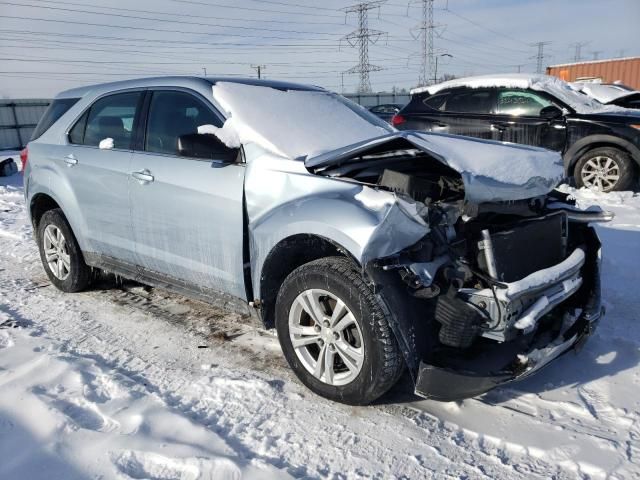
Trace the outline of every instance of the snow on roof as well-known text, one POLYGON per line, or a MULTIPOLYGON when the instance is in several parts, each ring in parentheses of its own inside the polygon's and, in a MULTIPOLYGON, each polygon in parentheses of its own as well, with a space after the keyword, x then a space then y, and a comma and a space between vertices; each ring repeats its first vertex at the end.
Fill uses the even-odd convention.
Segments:
POLYGON ((592 113, 613 113, 633 115, 638 115, 634 111, 620 107, 602 104, 594 99, 580 93, 568 83, 556 77, 542 74, 524 74, 510 73, 512 74, 487 75, 459 78, 433 85, 411 89, 411 95, 427 92, 432 95, 442 90, 459 87, 480 88, 500 87, 505 88, 528 89, 546 92, 570 107, 579 113, 587 114, 592 113))
POLYGON ((234 128, 241 144, 253 143, 277 155, 295 159, 319 154, 392 132, 394 129, 367 110, 333 93, 323 90, 306 90, 275 88, 228 82, 218 82, 213 85, 213 98, 226 113, 228 119, 223 130, 234 128))

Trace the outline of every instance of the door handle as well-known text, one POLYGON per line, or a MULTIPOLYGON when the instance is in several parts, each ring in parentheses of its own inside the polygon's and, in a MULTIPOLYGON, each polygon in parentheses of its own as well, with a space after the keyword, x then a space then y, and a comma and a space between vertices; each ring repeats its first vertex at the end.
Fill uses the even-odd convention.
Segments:
POLYGON ((140 171, 132 172, 132 177, 138 180, 141 184, 145 184, 150 183, 154 181, 154 177, 149 170, 145 169, 140 171))
POLYGON ((70 167, 75 165, 79 162, 78 161, 74 154, 69 154, 64 157, 64 162, 70 167))
POLYGON ((507 129, 511 125, 504 123, 492 123, 491 126, 491 128, 501 131, 503 131, 507 129))
POLYGON ((442 128, 445 128, 449 126, 448 124, 440 122, 435 122, 434 126, 442 128))

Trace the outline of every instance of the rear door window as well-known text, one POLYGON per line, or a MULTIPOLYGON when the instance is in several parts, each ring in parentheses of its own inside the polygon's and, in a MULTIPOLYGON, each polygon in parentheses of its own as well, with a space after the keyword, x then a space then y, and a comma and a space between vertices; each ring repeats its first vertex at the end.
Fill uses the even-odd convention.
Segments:
POLYGON ((497 104, 496 113, 504 115, 525 116, 539 116, 541 109, 548 106, 553 105, 551 101, 536 93, 524 90, 500 90, 497 95, 497 104))
POLYGON ((205 103, 189 93, 177 91, 160 91, 153 92, 150 104, 145 139, 145 151, 173 155, 179 155, 178 148, 178 138, 184 135, 197 134, 199 126, 205 125, 222 126, 222 121, 205 103))
POLYGON ((471 89, 458 91, 452 91, 448 96, 445 103, 440 109, 448 112, 461 113, 488 114, 492 113, 493 107, 493 101, 492 103, 493 94, 492 90, 471 89))
POLYGON ((74 144, 93 146, 99 146, 101 141, 111 137, 113 141, 113 148, 120 149, 130 149, 132 144, 134 122, 139 108, 142 92, 128 92, 103 97, 96 101, 84 115, 78 120, 69 133, 69 141, 74 144))
POLYGON ((79 101, 79 98, 67 98, 63 99, 54 99, 41 118, 33 132, 30 140, 34 140, 38 138, 43 134, 74 105, 79 101))
POLYGON ((423 100, 424 105, 432 109, 441 111, 445 108, 446 101, 449 95, 448 93, 439 93, 441 94, 436 94, 428 97, 423 100))

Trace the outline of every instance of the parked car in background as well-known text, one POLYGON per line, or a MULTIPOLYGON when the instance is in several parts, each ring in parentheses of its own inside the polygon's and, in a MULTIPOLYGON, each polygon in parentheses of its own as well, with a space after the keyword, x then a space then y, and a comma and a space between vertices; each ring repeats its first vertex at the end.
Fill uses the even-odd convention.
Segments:
POLYGON ((570 85, 578 91, 595 99, 601 103, 607 105, 614 105, 626 108, 640 109, 640 91, 637 91, 627 86, 619 84, 608 84, 575 82, 570 85))
POLYGON ((390 123, 393 116, 399 112, 403 108, 404 104, 383 104, 375 106, 369 108, 369 111, 385 121, 390 123))
POLYGON ((509 74, 497 76, 483 76, 463 78, 413 90, 411 102, 391 121, 400 130, 420 130, 461 135, 538 146, 562 152, 566 176, 574 176, 576 184, 606 191, 631 189, 637 184, 640 161, 640 112, 611 105, 604 105, 577 91, 564 81, 546 75, 509 74))
POLYGON ((595 327, 603 312, 600 303, 600 243, 590 222, 609 219, 604 211, 578 211, 568 197, 554 189, 564 174, 559 154, 539 148, 417 132, 399 132, 353 102, 320 88, 273 81, 177 77, 125 81, 79 88, 58 94, 23 154, 26 203, 44 268, 52 284, 66 293, 88 288, 96 268, 202 299, 260 318, 267 328, 275 327, 285 358, 299 379, 313 391, 333 400, 353 404, 369 403, 390 389, 407 367, 419 395, 446 401, 483 393, 497 385, 530 375, 563 353, 581 345, 595 327))

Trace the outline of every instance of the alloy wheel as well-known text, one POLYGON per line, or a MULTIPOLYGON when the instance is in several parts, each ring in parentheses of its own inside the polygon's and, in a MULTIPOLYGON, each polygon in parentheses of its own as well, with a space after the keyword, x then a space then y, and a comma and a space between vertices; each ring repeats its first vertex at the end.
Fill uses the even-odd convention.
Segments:
POLYGON ((353 381, 361 371, 365 355, 362 332, 354 315, 340 298, 330 292, 319 289, 308 289, 298 295, 291 306, 288 322, 290 339, 297 356, 307 371, 320 381, 335 386, 345 385, 353 381))
POLYGON ((613 159, 607 156, 597 156, 586 161, 581 171, 581 176, 583 184, 590 188, 596 188, 602 191, 611 191, 620 180, 620 169, 617 162, 613 159))
POLYGON ((45 228, 43 237, 44 243, 44 251, 48 267, 56 278, 63 281, 69 276, 71 268, 70 265, 70 256, 68 252, 66 240, 60 229, 56 226, 51 224, 45 228))

